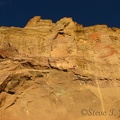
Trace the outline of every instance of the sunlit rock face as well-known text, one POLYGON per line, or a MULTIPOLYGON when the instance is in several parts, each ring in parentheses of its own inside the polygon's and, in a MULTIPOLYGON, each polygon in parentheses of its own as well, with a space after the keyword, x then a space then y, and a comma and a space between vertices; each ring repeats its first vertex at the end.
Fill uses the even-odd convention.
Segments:
POLYGON ((50 20, 43 20, 40 16, 36 16, 30 20, 24 28, 12 27, 0 27, 0 120, 45 120, 97 120, 120 120, 120 28, 110 28, 105 25, 98 25, 87 27, 83 27, 82 25, 75 22, 70 18, 63 18, 58 21, 54 23, 50 20))

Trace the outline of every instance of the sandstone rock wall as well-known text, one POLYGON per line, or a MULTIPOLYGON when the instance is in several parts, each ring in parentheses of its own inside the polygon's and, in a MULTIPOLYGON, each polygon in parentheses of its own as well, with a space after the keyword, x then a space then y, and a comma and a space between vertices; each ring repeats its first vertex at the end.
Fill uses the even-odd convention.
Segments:
POLYGON ((85 27, 73 21, 72 18, 63 18, 54 24, 51 20, 43 20, 40 16, 36 16, 30 20, 24 28, 10 27, 0 27, 0 120, 12 120, 16 119, 21 120, 25 119, 28 120, 34 120, 38 119, 43 120, 79 120, 96 119, 117 120, 120 116, 118 106, 120 106, 120 73, 120 28, 110 28, 105 25, 97 25, 85 27), (81 109, 91 108, 102 112, 107 111, 115 108, 116 112, 116 115, 111 117, 109 115, 105 116, 93 116, 85 116, 80 113, 81 109))
POLYGON ((1 27, 0 30, 0 53, 1 57, 9 57, 21 55, 25 56, 48 57, 49 63, 50 61, 51 66, 55 67, 59 69, 72 69, 70 68, 76 69, 76 72, 85 73, 86 70, 86 74, 95 75, 96 74, 96 77, 102 77, 103 71, 106 69, 106 75, 103 75, 107 78, 109 77, 110 79, 115 78, 115 76, 119 78, 119 74, 118 74, 120 70, 118 66, 119 66, 120 62, 120 30, 115 28, 109 28, 105 25, 97 25, 88 27, 84 27, 80 25, 75 22, 70 18, 64 18, 60 20, 54 24, 51 20, 42 20, 40 16, 36 16, 29 21, 25 27, 26 28, 13 28, 1 27), (112 66, 116 66, 112 69, 111 68, 112 66))

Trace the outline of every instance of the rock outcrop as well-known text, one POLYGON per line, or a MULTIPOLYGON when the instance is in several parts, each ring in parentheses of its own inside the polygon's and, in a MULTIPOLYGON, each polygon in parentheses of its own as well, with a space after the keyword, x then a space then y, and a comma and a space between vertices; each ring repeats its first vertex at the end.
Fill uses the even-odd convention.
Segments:
POLYGON ((120 49, 120 28, 110 28, 105 25, 97 25, 88 27, 84 27, 81 25, 73 21, 72 18, 63 18, 54 24, 51 20, 43 20, 40 16, 36 16, 30 20, 24 28, 12 27, 0 27, 0 120, 34 120, 38 119, 43 120, 90 120, 88 119, 97 120, 95 119, 104 120, 118 120, 120 117, 120 49))

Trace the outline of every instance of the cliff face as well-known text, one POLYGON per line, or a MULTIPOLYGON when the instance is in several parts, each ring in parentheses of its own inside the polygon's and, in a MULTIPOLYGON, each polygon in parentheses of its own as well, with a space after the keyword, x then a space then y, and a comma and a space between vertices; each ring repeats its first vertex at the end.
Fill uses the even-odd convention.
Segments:
POLYGON ((38 119, 43 120, 77 120, 98 119, 115 120, 119 119, 120 115, 119 109, 120 103, 120 58, 120 28, 110 28, 105 25, 97 25, 88 27, 84 27, 81 25, 75 22, 70 18, 64 18, 55 23, 50 20, 43 20, 40 16, 36 16, 30 20, 24 28, 10 27, 0 27, 0 120, 24 120, 22 119, 30 120, 34 120, 38 119), (111 116, 109 114, 110 109, 114 109, 115 115, 111 116), (100 114, 106 111, 106 115, 102 115, 100 114), (93 111, 98 113, 96 114, 94 116, 93 111))

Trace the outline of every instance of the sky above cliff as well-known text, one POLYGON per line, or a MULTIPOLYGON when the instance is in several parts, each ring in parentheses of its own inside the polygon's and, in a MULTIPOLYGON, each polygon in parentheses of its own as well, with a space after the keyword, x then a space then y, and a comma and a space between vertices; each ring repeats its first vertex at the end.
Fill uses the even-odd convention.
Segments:
POLYGON ((74 21, 79 22, 77 23, 82 24, 85 26, 89 26, 97 24, 105 24, 109 26, 110 27, 119 27, 120 29, 120 0, 0 0, 0 26, 15 26, 24 27, 29 20, 31 18, 37 15, 38 16, 40 16, 44 19, 50 19, 54 22, 64 17, 72 17, 74 21))

